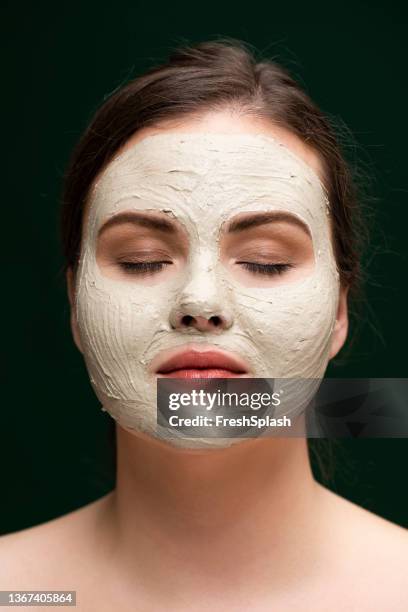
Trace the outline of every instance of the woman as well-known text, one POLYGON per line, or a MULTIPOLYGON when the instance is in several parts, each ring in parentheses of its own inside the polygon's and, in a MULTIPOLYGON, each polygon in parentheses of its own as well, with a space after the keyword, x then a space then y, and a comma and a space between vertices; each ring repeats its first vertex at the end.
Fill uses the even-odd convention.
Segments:
POLYGON ((319 485, 312 476, 305 437, 218 438, 174 436, 156 424, 155 379, 165 377, 320 377, 345 342, 348 328, 347 297, 359 279, 357 205, 351 178, 327 120, 283 68, 271 62, 257 63, 243 45, 212 41, 177 51, 165 65, 152 70, 113 94, 99 110, 75 150, 65 181, 63 227, 73 337, 85 360, 92 384, 103 406, 116 420, 117 450, 117 484, 115 490, 95 502, 45 524, 1 538, 2 589, 76 590, 79 610, 407 610, 405 569, 408 560, 406 531, 352 504, 319 485))

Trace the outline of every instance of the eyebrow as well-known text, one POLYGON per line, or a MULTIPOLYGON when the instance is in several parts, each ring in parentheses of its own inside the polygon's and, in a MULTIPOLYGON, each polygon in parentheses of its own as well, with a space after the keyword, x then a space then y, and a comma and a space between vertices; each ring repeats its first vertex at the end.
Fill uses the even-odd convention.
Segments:
POLYGON ((229 233, 236 233, 244 230, 273 222, 283 221, 297 226, 300 228, 310 237, 310 231, 307 225, 298 217, 293 214, 282 211, 272 211, 268 212, 265 212, 248 215, 243 218, 231 222, 228 226, 226 230, 229 233))
MULTIPOLYGON (((293 214, 282 211, 271 211, 251 214, 230 223, 227 228, 227 233, 236 233, 265 224, 282 221, 296 225, 304 231, 310 237, 310 231, 306 224, 293 214)), ((140 226, 175 234, 177 230, 173 223, 164 218, 155 217, 137 212, 123 212, 111 217, 99 228, 98 237, 109 228, 126 223, 131 223, 140 226)))
POLYGON ((174 224, 164 218, 155 217, 137 212, 123 212, 111 217, 103 224, 99 230, 98 235, 99 236, 109 228, 126 223, 131 223, 140 226, 167 232, 173 234, 177 232, 174 224))

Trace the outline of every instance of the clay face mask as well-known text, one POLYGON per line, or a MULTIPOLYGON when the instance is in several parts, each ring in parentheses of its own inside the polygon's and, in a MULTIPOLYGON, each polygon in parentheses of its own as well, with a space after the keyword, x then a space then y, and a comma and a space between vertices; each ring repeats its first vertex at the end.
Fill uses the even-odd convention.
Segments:
POLYGON ((339 291, 339 279, 331 242, 327 198, 319 178, 306 163, 274 138, 258 134, 168 133, 147 137, 118 156, 105 169, 90 195, 88 219, 84 231, 76 288, 76 310, 84 356, 92 385, 104 409, 124 427, 140 431, 184 447, 229 446, 241 439, 175 439, 156 423, 156 378, 149 370, 150 361, 161 351, 190 343, 205 343, 242 356, 250 366, 254 378, 322 378, 327 367, 331 336, 335 322, 339 291), (293 281, 267 284, 242 282, 220 258, 221 229, 239 213, 279 211, 293 215, 308 227, 313 245, 314 264, 310 272, 293 281), (141 282, 137 277, 114 278, 104 273, 96 258, 99 231, 106 221, 124 211, 158 213, 182 226, 188 242, 188 256, 180 270, 141 282), (210 317, 222 313, 230 323, 218 333, 205 333, 194 328, 181 329, 173 326, 175 314, 181 310, 192 316, 210 317))

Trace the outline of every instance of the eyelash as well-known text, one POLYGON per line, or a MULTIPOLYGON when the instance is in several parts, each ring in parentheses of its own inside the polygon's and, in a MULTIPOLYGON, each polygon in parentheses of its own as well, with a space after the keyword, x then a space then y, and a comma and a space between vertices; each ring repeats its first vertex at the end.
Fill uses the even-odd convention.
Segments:
POLYGON ((127 272, 135 274, 144 275, 153 274, 162 270, 164 266, 172 263, 173 262, 161 261, 155 262, 120 262, 121 268, 127 272))
POLYGON ((267 264, 263 264, 252 262, 248 262, 242 261, 237 263, 241 264, 244 268, 255 274, 266 275, 272 276, 273 275, 280 275, 293 267, 293 265, 288 263, 267 264))
MULTIPOLYGON (((252 262, 241 261, 243 262, 236 262, 241 265, 246 269, 254 274, 271 276, 276 275, 281 275, 294 266, 288 263, 268 264, 263 264, 252 262)), ((162 261, 158 261, 156 262, 121 262, 120 265, 124 271, 135 274, 144 275, 153 274, 157 272, 162 271, 165 265, 171 265, 172 262, 162 261)))

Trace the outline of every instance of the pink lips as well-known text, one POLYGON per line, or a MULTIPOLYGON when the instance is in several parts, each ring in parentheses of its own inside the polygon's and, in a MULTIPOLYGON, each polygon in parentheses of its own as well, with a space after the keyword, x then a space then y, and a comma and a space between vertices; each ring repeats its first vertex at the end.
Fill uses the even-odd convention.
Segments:
POLYGON ((217 350, 208 350, 204 351, 195 349, 185 349, 174 354, 159 365, 156 371, 159 376, 175 378, 227 378, 248 376, 248 370, 245 363, 238 358, 230 354, 217 350))

